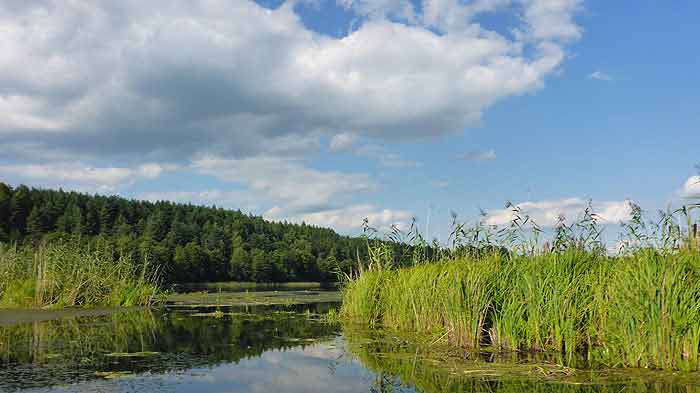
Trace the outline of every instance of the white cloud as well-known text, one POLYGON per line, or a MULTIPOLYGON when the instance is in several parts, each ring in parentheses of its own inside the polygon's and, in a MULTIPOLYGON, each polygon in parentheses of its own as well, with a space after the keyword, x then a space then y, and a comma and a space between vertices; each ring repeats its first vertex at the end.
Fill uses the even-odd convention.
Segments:
POLYGON ((444 32, 464 31, 474 28, 473 19, 482 13, 510 11, 520 16, 525 25, 513 27, 516 37, 526 42, 567 42, 578 39, 582 34, 582 29, 574 22, 573 17, 581 8, 582 0, 478 0, 467 2, 456 0, 425 0, 424 5, 423 23, 444 32))
POLYGON ((309 213, 293 215, 286 215, 285 209, 278 207, 272 208, 263 215, 267 218, 276 220, 285 219, 295 222, 305 222, 309 224, 326 227, 331 227, 339 231, 348 232, 361 228, 364 219, 367 218, 370 225, 383 231, 388 231, 392 225, 397 225, 401 230, 406 229, 413 214, 408 210, 382 209, 370 204, 359 204, 337 209, 330 209, 309 213))
POLYGON ((270 157, 258 157, 239 159, 228 159, 209 156, 194 161, 191 166, 197 172, 215 177, 223 181, 243 183, 257 196, 266 200, 278 203, 283 203, 286 208, 296 211, 309 210, 315 210, 326 207, 334 200, 354 193, 373 190, 376 186, 366 174, 348 173, 332 171, 325 172, 305 167, 302 161, 290 158, 270 157))
POLYGON ((348 133, 341 133, 333 136, 330 142, 329 147, 330 151, 342 151, 350 149, 355 143, 357 138, 354 134, 348 133))
POLYGON ((612 76, 601 71, 595 71, 587 76, 590 79, 604 81, 612 81, 613 77, 612 76))
POLYGON ((137 169, 138 176, 148 179, 154 179, 160 176, 164 169, 162 166, 156 163, 148 163, 140 165, 137 169))
POLYGON ((444 32, 468 29, 472 23, 473 18, 480 13, 494 11, 511 6, 512 1, 508 0, 478 0, 468 3, 455 0, 427 0, 423 2, 424 9, 423 18, 423 23, 426 25, 444 32))
POLYGON ((682 194, 683 197, 692 198, 700 198, 700 176, 690 176, 683 185, 682 194))
POLYGON ((550 41, 562 41, 564 42, 579 39, 582 34, 582 29, 573 21, 573 15, 581 8, 582 0, 521 0, 525 7, 524 18, 528 25, 527 34, 530 39, 550 41))
POLYGON ((186 0, 164 1, 72 2, 5 2, 0 5, 0 88, 4 105, 0 105, 0 132, 7 142, 31 142, 49 149, 90 152, 96 156, 130 154, 137 160, 149 155, 160 161, 191 158, 199 154, 271 154, 269 141, 290 136, 310 147, 322 135, 334 135, 350 130, 359 135, 395 140, 427 137, 461 131, 467 126, 477 124, 483 111, 499 100, 537 90, 565 59, 564 43, 580 36, 581 31, 572 18, 580 3, 576 0, 475 1, 466 6, 456 1, 426 1, 420 16, 409 1, 342 0, 344 4, 370 17, 344 38, 332 38, 309 30, 295 13, 292 0, 271 11, 249 0, 193 2, 186 0), (476 14, 494 11, 515 14, 520 34, 510 37, 484 28, 475 21, 476 14))
POLYGON ((497 159, 496 153, 494 149, 491 149, 486 151, 475 151, 469 152, 462 156, 461 159, 471 161, 489 161, 497 159))
MULTIPOLYGON (((555 226, 558 222, 558 218, 561 214, 570 222, 578 217, 582 214, 588 203, 588 201, 578 198, 569 198, 567 199, 530 202, 524 202, 516 205, 525 214, 529 215, 531 219, 541 227, 550 227, 555 226)), ((593 202, 593 211, 598 215, 600 224, 614 224, 631 219, 631 212, 630 201, 619 201, 593 202)), ((508 224, 516 217, 511 208, 489 211, 485 219, 485 223, 489 225, 495 225, 499 226, 508 224)))
POLYGON ((0 150, 5 170, 49 186, 73 185, 80 189, 111 191, 138 181, 158 177, 167 167, 149 162, 192 163, 186 169, 246 186, 241 192, 211 190, 153 195, 149 197, 218 203, 238 199, 254 201, 256 206, 282 206, 287 215, 350 228, 356 216, 373 216, 380 225, 405 218, 408 213, 365 205, 347 205, 351 195, 378 188, 367 174, 312 170, 300 158, 320 149, 320 141, 331 136, 331 151, 349 150, 389 167, 416 166, 383 147, 382 142, 424 140, 478 124, 483 112, 497 101, 540 90, 548 76, 556 72, 566 57, 566 44, 582 34, 573 17, 581 2, 574 0, 476 0, 468 4, 455 0, 424 0, 421 8, 406 0, 336 0, 366 18, 339 39, 310 30, 295 12, 296 1, 290 0, 275 10, 267 9, 252 1, 127 0, 116 2, 69 2, 50 0, 40 2, 0 2, 0 150), (487 12, 502 12, 513 16, 514 25, 495 31, 478 24, 477 15, 487 12), (79 162, 118 162, 125 167, 94 167, 83 164, 36 164, 37 158, 78 157, 79 162))
POLYGON ((60 163, 52 163, 50 164, 24 164, 0 165, 0 174, 9 179, 14 179, 18 182, 27 182, 52 187, 76 188, 83 191, 100 192, 111 192, 123 186, 132 184, 140 180, 154 179, 160 176, 163 171, 173 168, 155 163, 147 163, 133 168, 125 167, 94 167, 80 164, 60 163))

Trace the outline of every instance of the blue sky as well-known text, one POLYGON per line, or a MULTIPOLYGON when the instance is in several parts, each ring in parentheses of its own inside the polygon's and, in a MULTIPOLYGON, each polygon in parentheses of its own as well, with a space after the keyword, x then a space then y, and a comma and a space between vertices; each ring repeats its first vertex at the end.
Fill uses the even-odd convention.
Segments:
POLYGON ((0 181, 157 200, 163 199, 236 208, 278 220, 304 221, 355 234, 366 216, 379 227, 408 223, 414 215, 423 226, 431 215, 431 235, 445 239, 451 210, 467 221, 477 219, 480 208, 487 211, 489 224, 508 222, 505 200, 519 204, 546 227, 561 213, 573 219, 589 198, 610 225, 629 217, 628 199, 650 211, 700 196, 699 161, 700 87, 697 19, 700 3, 685 0, 670 6, 651 1, 627 2, 564 0, 331 0, 183 1, 121 3, 37 1, 4 1, 0 7, 0 173, 0 181))

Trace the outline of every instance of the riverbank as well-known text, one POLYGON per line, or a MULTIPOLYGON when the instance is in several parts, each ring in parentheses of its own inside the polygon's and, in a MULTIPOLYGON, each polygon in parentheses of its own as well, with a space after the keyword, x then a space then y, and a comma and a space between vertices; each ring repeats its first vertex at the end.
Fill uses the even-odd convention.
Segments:
POLYGON ((368 270, 349 282, 343 294, 342 318, 367 326, 434 335, 454 348, 477 349, 496 351, 548 352, 561 354, 565 365, 581 358, 595 366, 697 370, 700 357, 700 254, 688 252, 667 253, 645 250, 631 255, 617 258, 581 251, 570 251, 530 257, 496 254, 477 259, 467 258, 424 264, 405 269, 376 268, 368 270))
POLYGON ((337 290, 338 284, 334 282, 270 282, 266 283, 250 282, 226 281, 224 282, 206 282, 184 283, 180 283, 172 285, 172 290, 178 293, 195 292, 205 291, 210 292, 234 292, 274 290, 337 290))
MULTIPOLYGON (((339 303, 342 295, 337 291, 299 290, 301 291, 259 291, 219 293, 196 292, 172 294, 164 296, 156 308, 173 307, 223 307, 256 306, 282 306, 305 305, 327 303, 339 303)), ((4 326, 25 323, 41 322, 65 318, 88 317, 96 317, 144 309, 146 307, 98 307, 92 308, 74 307, 72 308, 0 308, 0 326, 4 326)))
POLYGON ((257 291, 235 292, 198 292, 180 293, 172 294, 166 297, 166 304, 178 306, 246 306, 269 305, 287 305, 321 303, 339 303, 342 299, 341 293, 337 291, 301 290, 286 290, 282 291, 257 291))

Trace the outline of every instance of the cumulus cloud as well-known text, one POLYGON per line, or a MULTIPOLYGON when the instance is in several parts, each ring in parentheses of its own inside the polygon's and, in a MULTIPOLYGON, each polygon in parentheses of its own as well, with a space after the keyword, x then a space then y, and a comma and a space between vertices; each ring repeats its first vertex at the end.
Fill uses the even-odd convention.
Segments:
POLYGON ((210 156, 195 160, 190 167, 201 174, 213 176, 223 181, 241 183, 247 186, 258 198, 279 203, 283 203, 286 208, 293 211, 308 211, 327 208, 330 204, 346 195, 375 189, 376 185, 366 174, 331 171, 321 171, 306 167, 302 161, 296 159, 267 156, 238 159, 228 159, 210 156))
POLYGON ((294 222, 305 222, 309 224, 321 226, 329 226, 344 232, 349 232, 361 228, 364 219, 367 218, 370 225, 383 231, 387 231, 394 225, 401 229, 405 229, 413 216, 412 212, 406 210, 388 209, 383 209, 371 204, 360 204, 336 209, 331 209, 288 216, 284 208, 276 207, 269 210, 264 216, 271 219, 287 219, 294 222))
POLYGON ((171 169, 156 163, 146 163, 132 168, 126 167, 93 167, 80 164, 58 163, 50 164, 22 164, 0 165, 0 175, 6 178, 15 180, 19 183, 24 182, 50 187, 65 187, 77 189, 88 192, 112 192, 123 186, 132 184, 137 181, 158 178, 164 170, 171 169))
POLYGON ((525 7, 524 18, 527 24, 526 35, 533 40, 549 40, 566 42, 580 38, 582 34, 582 28, 577 25, 573 19, 573 15, 581 8, 582 0, 524 0, 523 3, 525 7))
POLYGON ((409 1, 340 1, 360 14, 373 15, 345 37, 332 38, 308 29, 296 14, 291 1, 271 11, 249 0, 194 2, 189 1, 49 2, 3 2, 0 6, 0 93, 0 134, 7 143, 31 142, 45 149, 58 149, 166 160, 204 153, 227 155, 268 153, 271 145, 303 141, 297 148, 312 148, 320 135, 335 135, 348 129, 366 136, 390 139, 420 138, 460 131, 478 121, 483 111, 498 100, 538 89, 565 58, 563 43, 580 36, 580 28, 572 21, 579 2, 571 0, 476 1, 467 6, 455 1, 426 1, 419 15, 409 1), (522 14, 521 34, 511 38, 481 27, 473 17, 489 10, 522 14), (468 7, 468 12, 456 13, 461 7, 468 7))
POLYGON ((496 153, 494 149, 491 149, 486 151, 472 151, 467 153, 460 157, 462 160, 475 161, 489 161, 497 159, 496 153))
MULTIPOLYGON (((580 198, 566 198, 568 199, 528 202, 520 203, 514 206, 518 208, 525 214, 529 215, 532 220, 542 227, 554 227, 558 222, 558 218, 562 216, 569 220, 575 219, 581 215, 588 204, 588 201, 580 198)), ((622 201, 593 202, 593 210, 598 216, 600 224, 614 224, 629 220, 632 212, 630 202, 626 200, 622 201)), ((500 226, 509 224, 516 216, 512 208, 506 208, 490 211, 485 218, 485 224, 500 226)))
POLYGON ((687 179, 683 186, 682 191, 682 196, 689 198, 700 198, 700 176, 692 176, 687 179))
POLYGON ((98 2, 46 0, 0 2, 0 169, 45 185, 111 192, 136 181, 158 177, 166 167, 162 163, 177 163, 179 171, 191 171, 244 185, 243 195, 201 190, 200 194, 160 195, 197 201, 224 201, 237 198, 281 206, 289 217, 304 217, 319 223, 322 218, 346 227, 356 214, 366 213, 386 222, 403 217, 405 212, 348 204, 348 195, 378 188, 367 174, 315 170, 300 159, 321 149, 320 141, 330 139, 330 151, 350 150, 390 167, 415 166, 381 146, 386 143, 423 140, 461 131, 478 123, 484 111, 500 100, 539 90, 566 58, 566 45, 582 34, 573 17, 581 5, 579 0, 423 0, 419 7, 409 0, 336 0, 359 17, 344 37, 331 37, 306 26, 295 10, 296 0, 285 1, 278 8, 268 9, 251 0, 194 2, 181 0, 98 2), (490 12, 508 13, 515 24, 497 31, 478 24, 478 15, 490 12), (81 164, 65 164, 67 156, 81 164))
POLYGON ((587 76, 590 79, 604 81, 612 81, 613 77, 610 75, 601 71, 595 71, 587 76))

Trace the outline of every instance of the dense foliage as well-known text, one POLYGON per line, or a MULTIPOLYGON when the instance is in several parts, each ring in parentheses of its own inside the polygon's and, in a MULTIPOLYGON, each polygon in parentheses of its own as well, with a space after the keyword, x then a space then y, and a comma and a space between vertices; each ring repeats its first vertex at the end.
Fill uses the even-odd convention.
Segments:
POLYGON ((700 362, 700 254, 686 251, 672 254, 662 254, 648 249, 629 255, 615 258, 584 252, 570 251, 533 256, 522 256, 495 254, 480 259, 462 258, 401 269, 368 269, 345 288, 342 313, 345 317, 372 326, 378 325, 403 331, 442 334, 453 345, 472 348, 488 347, 497 350, 560 352, 572 366, 580 357, 598 365, 698 370, 700 362))
POLYGON ((456 224, 453 247, 437 251, 432 258, 415 257, 413 267, 396 267, 393 253, 381 243, 370 243, 370 263, 355 276, 347 276, 340 317, 370 326, 381 326, 407 332, 435 335, 450 345, 480 350, 553 353, 562 356, 561 362, 576 366, 582 361, 593 365, 700 370, 700 258, 697 235, 687 206, 672 213, 663 213, 657 221, 645 222, 638 207, 632 206, 632 219, 623 226, 618 253, 610 255, 601 239, 602 228, 597 224, 598 217, 589 206, 572 225, 561 219, 551 239, 542 242, 542 230, 514 206, 512 224, 502 229, 484 227, 480 223, 471 228, 456 224))
POLYGON ((0 243, 0 308, 31 307, 76 307, 107 306, 114 307, 147 306, 158 302, 162 296, 157 273, 148 267, 148 262, 144 260, 140 263, 131 259, 129 254, 115 255, 112 248, 107 245, 95 248, 89 248, 78 242, 56 242, 46 245, 4 246, 0 243))
POLYGON ((338 271, 349 272, 359 259, 365 260, 367 248, 363 240, 339 235, 330 229, 282 222, 269 222, 260 217, 214 207, 206 207, 166 202, 152 202, 129 200, 114 196, 95 196, 74 192, 36 189, 21 185, 15 188, 0 182, 0 242, 21 243, 60 239, 69 237, 90 245, 110 243, 118 256, 125 253, 138 262, 147 258, 150 266, 159 270, 165 282, 220 281, 229 280, 267 282, 302 281, 335 281, 338 271))

